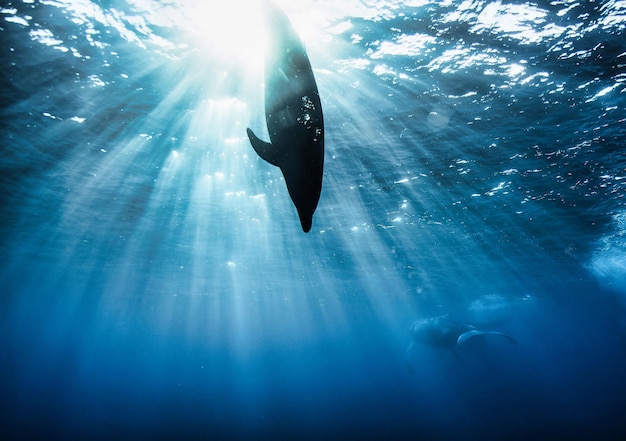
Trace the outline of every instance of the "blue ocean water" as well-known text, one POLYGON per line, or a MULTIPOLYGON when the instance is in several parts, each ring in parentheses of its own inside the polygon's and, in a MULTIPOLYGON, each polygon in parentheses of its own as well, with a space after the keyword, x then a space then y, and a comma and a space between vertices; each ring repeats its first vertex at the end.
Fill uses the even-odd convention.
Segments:
POLYGON ((616 440, 626 436, 626 149, 626 1, 355 0, 278 1, 304 41, 318 82, 325 117, 326 151, 323 191, 310 234, 303 233, 280 171, 258 158, 246 137, 247 126, 263 134, 263 38, 258 1, 230 0, 227 4, 186 0, 24 0, 4 2, 0 9, 1 92, 0 223, 0 437, 9 440, 52 439, 350 439, 373 440, 523 439, 616 440), (453 350, 417 345, 406 359, 412 321, 442 315, 513 336, 517 344, 498 338, 476 338, 453 350))

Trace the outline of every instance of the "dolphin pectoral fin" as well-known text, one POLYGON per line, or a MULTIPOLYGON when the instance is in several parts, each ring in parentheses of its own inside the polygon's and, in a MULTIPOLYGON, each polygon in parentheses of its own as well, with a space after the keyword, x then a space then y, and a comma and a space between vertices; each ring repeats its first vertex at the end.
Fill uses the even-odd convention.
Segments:
POLYGON ((506 334, 499 332, 491 331, 487 331, 471 330, 460 335, 457 340, 457 346, 462 344, 469 339, 473 337, 479 336, 490 335, 502 336, 508 340, 512 343, 516 344, 517 343, 513 338, 506 334))
POLYGON ((276 150, 271 143, 266 142, 257 137, 251 129, 247 128, 247 134, 250 141, 254 149, 259 156, 266 161, 274 166, 278 166, 278 163, 276 155, 276 150))
POLYGON ((471 330, 460 335, 457 340, 457 345, 461 345, 462 344, 469 339, 476 336, 483 335, 483 332, 475 330, 471 330))

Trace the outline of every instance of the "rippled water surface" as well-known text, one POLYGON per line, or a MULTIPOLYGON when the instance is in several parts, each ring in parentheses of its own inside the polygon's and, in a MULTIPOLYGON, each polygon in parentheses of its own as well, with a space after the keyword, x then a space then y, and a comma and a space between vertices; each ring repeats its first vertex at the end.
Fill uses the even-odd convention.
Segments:
POLYGON ((4 2, 0 8, 1 93, 0 220, 0 395, 2 428, 11 439, 621 439, 625 434, 626 296, 626 1, 278 1, 306 45, 324 107, 326 147, 323 190, 310 233, 303 233, 280 171, 257 157, 246 136, 247 126, 266 137, 263 103, 263 61, 267 44, 260 21, 262 1, 28 0, 4 2), (406 359, 412 321, 442 315, 512 335, 517 343, 478 337, 453 350, 417 345, 406 359))

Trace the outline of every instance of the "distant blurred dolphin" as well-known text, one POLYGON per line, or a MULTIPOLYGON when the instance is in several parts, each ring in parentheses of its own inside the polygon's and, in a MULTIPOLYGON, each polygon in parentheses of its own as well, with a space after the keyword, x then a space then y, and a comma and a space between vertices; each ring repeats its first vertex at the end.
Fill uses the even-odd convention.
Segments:
POLYGON ((264 4, 266 10, 269 39, 265 63, 265 114, 270 143, 260 140, 249 127, 246 132, 254 149, 261 158, 281 169, 291 198, 297 210, 303 231, 307 232, 311 230, 313 214, 318 204, 321 192, 324 160, 324 127, 321 103, 316 83, 306 51, 299 37, 294 31, 288 18, 282 11, 267 0, 264 4))
POLYGON ((513 343, 517 343, 514 339, 508 335, 497 331, 486 331, 478 330, 475 326, 454 320, 445 315, 436 317, 424 319, 416 321, 411 325, 410 330, 413 341, 411 345, 416 342, 435 347, 441 347, 452 348, 465 342, 471 338, 478 336, 491 335, 501 336, 513 343))
MULTIPOLYGON (((517 343, 511 336, 497 331, 485 331, 476 329, 473 325, 468 324, 454 320, 445 315, 414 321, 410 328, 412 340, 406 351, 407 361, 408 363, 415 343, 419 343, 434 347, 439 347, 451 349, 461 345, 470 339, 479 336, 486 336, 490 335, 503 337, 512 343, 517 343)), ((409 370, 411 370, 410 362, 409 364, 409 370)))

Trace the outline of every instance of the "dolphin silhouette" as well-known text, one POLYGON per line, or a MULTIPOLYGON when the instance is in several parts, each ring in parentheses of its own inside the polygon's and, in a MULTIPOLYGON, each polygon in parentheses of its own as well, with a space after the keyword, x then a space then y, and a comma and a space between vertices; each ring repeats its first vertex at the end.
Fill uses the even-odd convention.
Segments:
POLYGON ((270 142, 263 141, 248 127, 247 134, 252 146, 259 156, 269 163, 280 168, 283 174, 289 194, 297 210, 303 231, 310 231, 312 224, 312 218, 320 197, 322 184, 324 156, 324 128, 321 102, 316 83, 308 57, 303 44, 284 12, 269 2, 264 2, 269 36, 269 42, 265 59, 265 116, 270 142))
POLYGON ((433 317, 415 321, 410 328, 412 340, 406 351, 407 363, 410 373, 412 369, 410 362, 410 357, 414 348, 414 343, 420 343, 428 346, 445 348, 453 350, 456 347, 461 345, 472 338, 480 336, 500 336, 515 344, 516 342, 512 337, 501 332, 493 331, 478 330, 475 326, 452 319, 446 315, 433 317))

